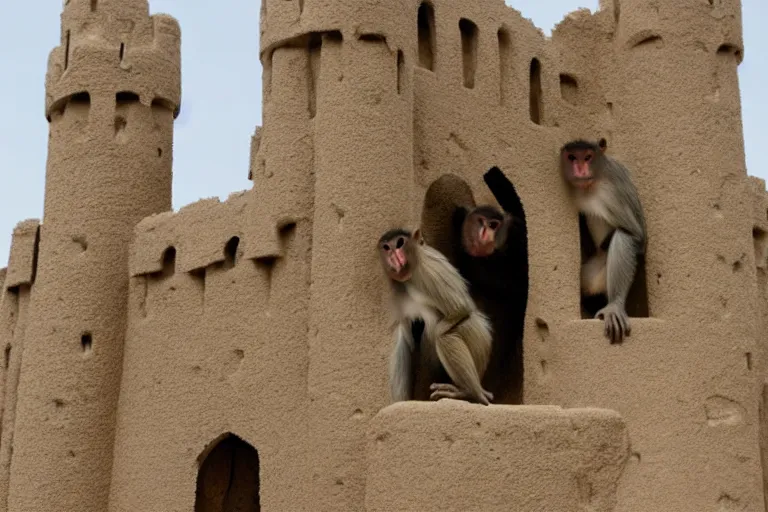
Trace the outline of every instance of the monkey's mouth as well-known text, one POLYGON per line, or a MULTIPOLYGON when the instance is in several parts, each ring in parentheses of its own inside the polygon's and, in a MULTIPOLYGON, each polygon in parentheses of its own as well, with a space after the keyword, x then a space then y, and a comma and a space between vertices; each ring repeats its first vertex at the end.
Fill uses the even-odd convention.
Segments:
POLYGON ((468 251, 471 256, 481 258, 490 256, 494 251, 495 247, 493 242, 492 242, 482 244, 478 243, 474 244, 468 251))
POLYGON ((590 177, 588 178, 573 178, 573 183, 576 187, 584 189, 589 188, 594 182, 594 178, 590 177))
POLYGON ((408 264, 400 267, 396 269, 391 267, 391 275, 392 279, 399 282, 403 282, 408 281, 411 277, 411 272, 408 264))

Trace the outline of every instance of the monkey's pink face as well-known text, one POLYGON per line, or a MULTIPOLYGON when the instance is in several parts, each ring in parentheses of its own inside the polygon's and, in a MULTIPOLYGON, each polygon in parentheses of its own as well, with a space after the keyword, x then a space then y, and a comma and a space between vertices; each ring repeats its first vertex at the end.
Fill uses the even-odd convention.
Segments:
POLYGON ((594 182, 595 178, 592 168, 592 164, 595 156, 592 150, 587 149, 585 150, 563 151, 564 167, 567 171, 567 178, 573 185, 579 188, 588 188, 594 182))
POLYGON ((477 215, 474 222, 470 224, 475 232, 470 234, 468 246, 464 248, 472 257, 487 257, 494 253, 497 232, 501 225, 500 221, 496 219, 488 219, 482 215, 477 215))
POLYGON ((403 235, 396 238, 382 243, 380 248, 388 276, 395 281, 404 282, 410 279, 411 275, 411 271, 406 250, 407 240, 403 235))

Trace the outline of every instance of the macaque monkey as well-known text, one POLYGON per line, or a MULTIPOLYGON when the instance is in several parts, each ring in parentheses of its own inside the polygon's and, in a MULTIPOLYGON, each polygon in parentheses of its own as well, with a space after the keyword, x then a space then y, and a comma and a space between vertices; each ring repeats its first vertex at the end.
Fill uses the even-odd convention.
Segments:
POLYGON ((597 144, 582 140, 571 141, 561 148, 561 171, 571 198, 585 218, 588 230, 597 249, 596 254, 581 266, 581 286, 584 296, 607 295, 608 304, 596 313, 595 317, 605 321, 605 335, 613 342, 622 342, 625 337, 631 335, 631 326, 626 309, 627 296, 634 280, 638 259, 644 256, 647 242, 645 219, 637 190, 626 167, 616 160, 605 154, 607 143, 603 137, 597 144))
POLYGON ((469 293, 466 281, 444 255, 424 242, 419 228, 412 232, 402 229, 393 229, 383 234, 378 242, 381 263, 392 287, 394 308, 397 321, 394 346, 389 367, 391 395, 394 401, 410 400, 413 394, 414 357, 415 343, 412 332, 412 323, 420 319, 424 324, 420 346, 434 366, 441 365, 453 383, 431 383, 431 400, 451 398, 478 402, 488 406, 494 395, 482 388, 481 381, 489 360, 492 336, 490 323, 485 315, 478 310, 469 293))

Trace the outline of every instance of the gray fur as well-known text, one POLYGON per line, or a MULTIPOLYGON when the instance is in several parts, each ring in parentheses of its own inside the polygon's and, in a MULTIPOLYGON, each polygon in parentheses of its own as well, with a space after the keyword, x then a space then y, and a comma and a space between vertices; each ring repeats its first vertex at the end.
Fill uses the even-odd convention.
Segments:
MULTIPOLYGON (((605 319, 605 335, 618 343, 631 334, 631 327, 625 307, 627 296, 634 280, 638 257, 646 252, 647 242, 646 223, 638 192, 626 167, 618 161, 606 155, 595 144, 592 148, 596 155, 593 166, 597 182, 592 189, 585 191, 569 185, 570 193, 580 211, 587 217, 587 223, 595 245, 599 248, 607 231, 614 231, 608 248, 606 262, 606 293, 608 300, 607 306, 596 313, 595 318, 605 319)), ((596 263, 594 259, 584 264, 585 270, 589 265, 589 271, 584 271, 582 275, 596 276, 594 269, 596 263)), ((596 289, 595 283, 583 283, 582 289, 596 289)))
POLYGON ((412 276, 409 281, 402 283, 392 281, 394 306, 399 321, 395 335, 395 343, 391 356, 389 370, 391 395, 394 402, 412 398, 414 342, 411 331, 411 321, 417 318, 423 319, 425 324, 421 345, 422 349, 428 352, 428 357, 439 361, 455 384, 455 392, 450 395, 442 390, 432 392, 432 399, 464 397, 488 405, 491 394, 482 388, 481 379, 487 366, 490 355, 492 336, 490 320, 477 307, 470 295, 467 282, 442 253, 425 244, 416 245, 412 276))

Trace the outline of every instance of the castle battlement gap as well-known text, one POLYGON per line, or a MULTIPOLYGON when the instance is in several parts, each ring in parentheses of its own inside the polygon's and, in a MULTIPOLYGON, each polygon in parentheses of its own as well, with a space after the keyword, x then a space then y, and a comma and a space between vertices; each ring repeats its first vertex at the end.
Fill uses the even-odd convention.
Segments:
MULTIPOLYGON (((251 137, 250 189, 171 210, 173 124, 181 103, 180 26, 170 15, 151 15, 145 0, 68 0, 62 13, 62 41, 49 57, 45 106, 50 128, 44 220, 25 220, 15 229, 8 268, 0 272, 0 341, 5 363, 0 366, 0 512, 219 511, 247 503, 245 510, 461 510, 650 511, 765 510, 767 447, 768 195, 764 181, 746 175, 737 66, 745 57, 738 0, 605 0, 595 14, 583 9, 570 14, 548 36, 501 1, 415 0, 263 0, 262 5, 263 120, 251 137), (438 205, 424 200, 427 189, 437 185, 449 196, 470 190, 478 203, 496 203, 482 177, 495 166, 513 183, 525 210, 529 288, 525 314, 523 407, 501 403, 486 407, 454 401, 390 404, 386 373, 391 342, 388 290, 376 257, 375 240, 396 224, 414 228, 438 205), (582 316, 579 287, 581 254, 578 214, 568 201, 558 168, 558 147, 575 137, 607 138, 608 151, 630 167, 645 210, 649 245, 628 305, 633 333, 621 346, 607 343, 601 321, 582 316)), ((424 231, 428 241, 441 238, 441 226, 424 231)))

